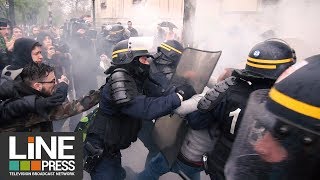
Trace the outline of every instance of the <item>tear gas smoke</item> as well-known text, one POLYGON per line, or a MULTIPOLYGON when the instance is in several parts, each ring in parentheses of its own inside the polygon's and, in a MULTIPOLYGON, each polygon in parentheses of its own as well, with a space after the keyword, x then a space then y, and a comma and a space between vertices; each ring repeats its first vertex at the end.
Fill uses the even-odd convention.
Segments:
MULTIPOLYGON (((149 1, 145 1, 144 3, 140 3, 133 6, 133 8, 130 8, 128 14, 133 14, 133 16, 131 17, 126 17, 133 22, 133 27, 137 29, 139 33, 139 36, 143 35, 144 36, 152 36, 156 34, 158 24, 163 21, 169 21, 175 24, 178 28, 173 30, 179 34, 180 34, 182 29, 183 4, 182 1, 179 3, 171 1, 166 2, 169 3, 171 7, 176 9, 180 11, 172 12, 170 10, 170 14, 168 14, 167 9, 161 9, 155 2, 149 1), (181 5, 180 9, 179 5, 181 5)), ((166 30, 168 29, 164 28, 162 29, 166 30)))
MULTIPOLYGON (((231 11, 223 6, 223 1, 215 0, 198 0, 195 18, 195 23, 194 42, 195 46, 201 49, 214 50, 222 50, 222 55, 213 75, 215 78, 225 68, 229 67, 240 68, 244 68, 247 55, 252 47, 257 43, 270 38, 280 38, 288 42, 290 46, 296 50, 298 60, 316 54, 319 50, 319 42, 313 41, 319 37, 320 23, 316 20, 320 6, 320 1, 314 0, 275 0, 264 1, 256 4, 256 11, 238 12, 240 11, 231 11)), ((243 1, 232 2, 242 4, 241 7, 245 6, 243 1)), ((255 2, 251 0, 251 5, 255 2)))

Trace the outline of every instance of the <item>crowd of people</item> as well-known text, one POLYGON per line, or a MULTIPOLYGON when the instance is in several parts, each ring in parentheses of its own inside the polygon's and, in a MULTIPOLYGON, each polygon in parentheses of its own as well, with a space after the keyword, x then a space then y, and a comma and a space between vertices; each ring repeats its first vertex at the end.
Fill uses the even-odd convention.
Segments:
POLYGON ((318 92, 319 88, 319 77, 320 56, 316 55, 297 63, 296 52, 289 44, 278 39, 268 39, 253 46, 247 57, 245 67, 238 69, 227 68, 215 84, 206 84, 202 92, 197 92, 190 81, 190 72, 176 78, 175 73, 178 65, 185 62, 180 59, 185 49, 172 30, 166 36, 160 25, 158 28, 156 52, 149 52, 150 48, 138 41, 139 35, 138 31, 132 27, 132 21, 127 21, 128 29, 118 23, 104 27, 99 35, 90 28, 90 16, 84 16, 79 19, 74 19, 64 26, 64 34, 54 34, 36 26, 32 27, 31 33, 27 36, 21 27, 13 27, 11 32, 9 21, 1 18, 0 25, 0 54, 1 75, 0 88, 0 132, 52 132, 52 122, 64 119, 81 113, 99 104, 85 129, 84 150, 84 170, 91 174, 91 180, 120 180, 126 178, 126 172, 121 163, 121 150, 126 149, 139 138, 149 151, 143 171, 133 175, 132 179, 156 179, 169 172, 176 173, 187 179, 200 179, 200 172, 205 171, 214 180, 233 179, 317 179, 320 160, 317 151, 320 144, 318 140, 320 135, 319 127, 320 117, 318 92), (174 121, 181 120, 186 127, 185 134, 177 136, 182 142, 174 149, 161 149, 152 136, 156 123, 164 119, 174 121), (96 80, 99 73, 99 60, 111 63, 104 70, 105 83, 99 88, 96 80), (70 88, 76 91, 74 98, 70 98, 70 88))

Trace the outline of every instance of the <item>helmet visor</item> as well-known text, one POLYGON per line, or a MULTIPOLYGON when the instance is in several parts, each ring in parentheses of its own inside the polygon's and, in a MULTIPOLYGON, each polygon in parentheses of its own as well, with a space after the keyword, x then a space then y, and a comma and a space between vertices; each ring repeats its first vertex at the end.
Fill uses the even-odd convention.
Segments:
POLYGON ((317 170, 319 163, 319 155, 317 155, 316 150, 319 146, 316 140, 319 136, 315 134, 311 134, 305 129, 290 125, 287 120, 284 119, 277 116, 265 108, 265 101, 268 94, 268 90, 259 90, 252 93, 250 98, 244 115, 230 156, 225 169, 225 172, 227 179, 299 179, 314 179, 318 174, 317 170), (313 143, 308 144, 305 143, 312 138, 313 143))

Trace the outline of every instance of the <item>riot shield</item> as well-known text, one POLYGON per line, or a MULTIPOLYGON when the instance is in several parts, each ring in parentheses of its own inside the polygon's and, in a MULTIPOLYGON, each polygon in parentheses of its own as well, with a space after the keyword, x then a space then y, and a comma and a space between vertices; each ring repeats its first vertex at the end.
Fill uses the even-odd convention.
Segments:
MULTIPOLYGON (((186 48, 183 52, 175 73, 170 83, 176 86, 180 85, 184 83, 188 83, 193 86, 197 93, 201 93, 208 82, 213 71, 221 54, 221 51, 206 51, 190 48, 186 48)), ((153 131, 153 137, 154 141, 161 151, 166 158, 167 162, 170 167, 174 163, 179 152, 187 130, 186 122, 180 117, 176 114, 168 115, 160 118, 156 121, 154 130, 153 131)))
POLYGON ((176 114, 172 114, 174 115, 167 115, 160 118, 156 120, 155 126, 152 133, 153 138, 156 144, 164 156, 165 156, 169 166, 171 167, 171 166, 175 161, 182 145, 187 129, 185 121, 180 117, 176 114))
POLYGON ((187 47, 183 52, 175 73, 171 81, 171 84, 175 84, 178 85, 181 83, 188 83, 193 86, 197 93, 201 93, 208 82, 213 71, 220 57, 221 53, 221 51, 206 51, 187 47))

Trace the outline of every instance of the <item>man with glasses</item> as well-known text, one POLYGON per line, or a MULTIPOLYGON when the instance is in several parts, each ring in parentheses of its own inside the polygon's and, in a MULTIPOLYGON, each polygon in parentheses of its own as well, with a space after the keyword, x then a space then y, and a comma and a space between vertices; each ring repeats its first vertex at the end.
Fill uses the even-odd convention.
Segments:
MULTIPOLYGON (((12 64, 4 68, 1 74, 0 85, 0 104, 1 121, 5 122, 4 124, 0 124, 1 129, 9 124, 6 123, 6 119, 8 120, 13 119, 18 116, 23 116, 28 113, 33 112, 44 115, 46 116, 47 112, 42 110, 41 107, 45 109, 50 108, 58 103, 54 97, 51 98, 47 97, 48 99, 35 109, 35 101, 30 104, 25 99, 30 93, 25 94, 24 89, 25 88, 15 85, 20 83, 22 79, 20 75, 24 67, 33 62, 41 65, 43 58, 41 54, 41 44, 31 39, 25 38, 21 38, 16 41, 14 47, 12 64), (10 104, 6 103, 10 102, 10 104)), ((77 101, 71 102, 70 106, 66 106, 65 112, 68 114, 58 119, 61 119, 69 117, 87 110, 98 103, 99 95, 99 91, 94 91, 95 93, 83 97, 77 101)), ((41 82, 47 82, 45 83, 39 83, 43 89, 41 87, 41 91, 46 91, 49 97, 48 91, 52 93, 53 89, 57 89, 58 92, 61 87, 58 86, 54 88, 52 87, 54 83, 46 83, 49 82, 53 82, 53 79, 49 79, 41 82)), ((26 131, 22 128, 18 129, 14 128, 9 131, 26 131)), ((35 122, 43 121, 43 117, 35 116, 39 120, 35 122)), ((59 91, 67 93, 67 87, 59 91)), ((63 98, 62 102, 58 102, 61 104, 64 100, 63 98)), ((51 131, 51 127, 47 129, 51 131)), ((64 76, 62 79, 66 79, 64 76)), ((52 125, 50 122, 50 126, 52 125)))
MULTIPOLYGON (((35 63, 31 63, 24 67, 20 75, 22 81, 14 81, 12 89, 13 93, 12 98, 8 99, 1 103, 0 111, 1 113, 0 128, 0 132, 13 131, 23 132, 27 131, 32 132, 36 131, 47 132, 52 131, 52 121, 66 118, 80 113, 87 110, 97 104, 99 100, 99 91, 94 91, 80 99, 69 102, 70 101, 65 101, 67 95, 68 81, 66 77, 62 76, 62 78, 58 80, 59 84, 57 82, 54 71, 54 68, 48 65, 41 63, 39 64, 35 63)), ((8 93, 8 87, 3 89, 8 93)))

